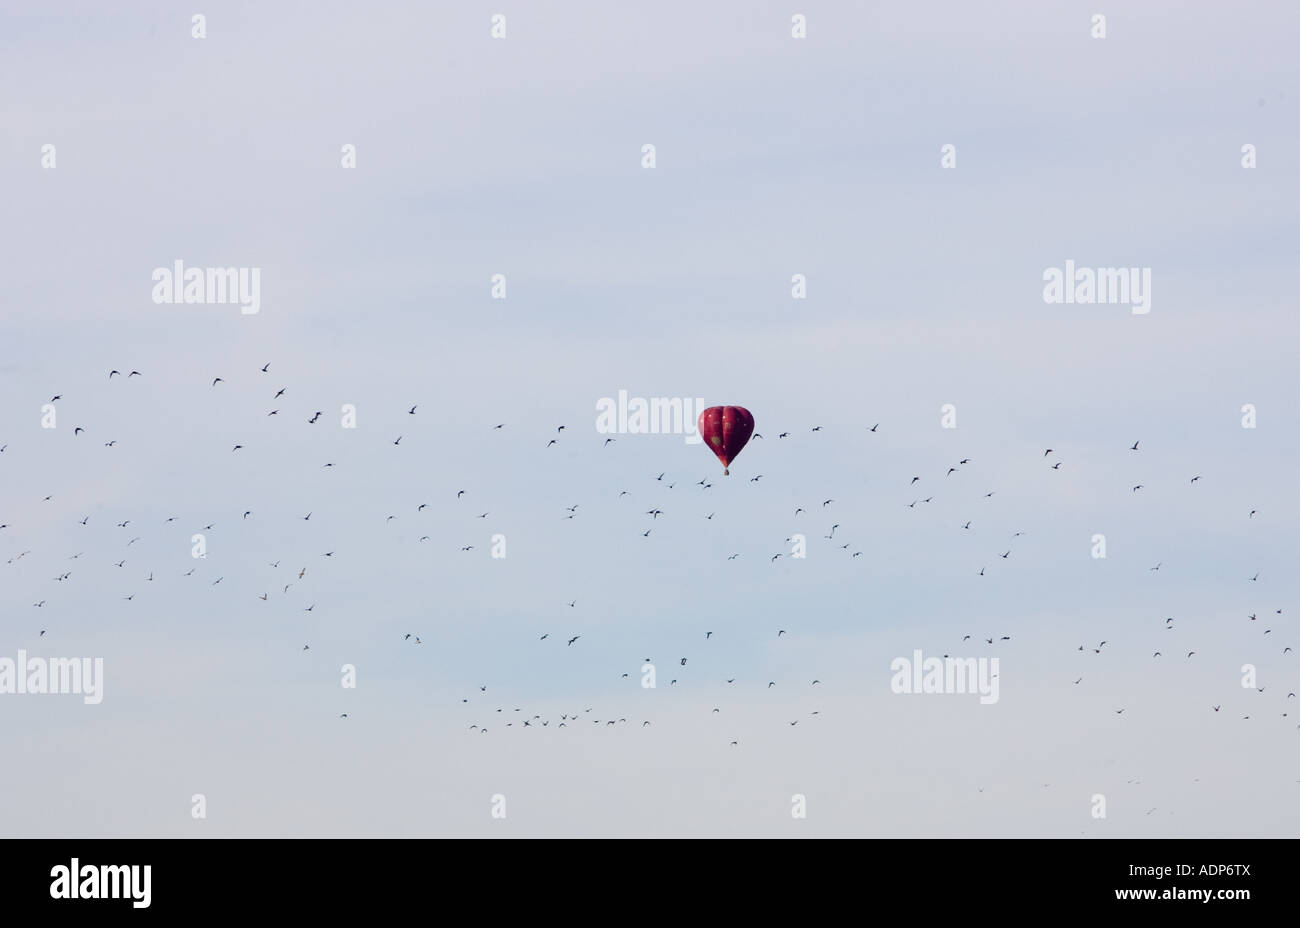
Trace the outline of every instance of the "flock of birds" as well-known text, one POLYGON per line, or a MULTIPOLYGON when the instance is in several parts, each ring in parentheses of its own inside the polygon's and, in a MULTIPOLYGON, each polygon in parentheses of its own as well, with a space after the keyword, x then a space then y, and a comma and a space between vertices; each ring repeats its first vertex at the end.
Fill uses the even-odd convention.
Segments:
MULTIPOLYGON (((495 712, 485 698, 488 684, 481 684, 478 693, 461 697, 462 706, 470 706, 472 695, 475 700, 471 710, 489 715, 466 720, 468 730, 482 735, 499 728, 565 728, 583 724, 607 727, 621 726, 650 727, 653 720, 610 713, 594 714, 594 706, 558 714, 529 713, 522 707, 495 706, 495 712)), ((112 523, 123 532, 120 549, 113 551, 78 552, 59 555, 48 552, 51 574, 32 604, 33 609, 55 614, 56 586, 76 582, 78 563, 85 557, 99 558, 142 583, 154 583, 157 567, 142 569, 132 562, 131 549, 143 536, 135 534, 136 518, 126 517, 112 523), (129 574, 128 564, 137 571, 129 574)), ((810 499, 806 506, 796 506, 791 514, 796 523, 820 517, 826 525, 822 535, 849 559, 863 556, 852 541, 842 540, 841 523, 835 519, 836 498, 810 499)), ((937 469, 934 478, 911 473, 901 481, 908 492, 903 505, 911 509, 933 503, 936 494, 925 486, 932 481, 941 485, 973 462, 964 456, 937 469)), ((310 560, 300 559, 291 563, 279 560, 269 563, 271 569, 282 572, 275 586, 280 597, 287 597, 295 587, 309 588, 309 575, 318 569, 310 560)), ((307 407, 292 413, 287 406, 288 387, 268 388, 266 417, 298 416, 304 426, 318 427, 324 411, 307 407)), ((973 571, 977 577, 984 577, 991 564, 1010 561, 1016 550, 1016 540, 1027 534, 1021 530, 1011 534, 1012 544, 1003 550, 990 550, 988 560, 973 571)), ((647 672, 657 674, 655 662, 647 656, 640 665, 621 673, 620 678, 638 684, 647 672)), ((658 504, 643 512, 649 524, 638 531, 642 538, 650 538, 660 518, 668 516, 658 504)), ((972 633, 961 637, 963 647, 972 641, 992 647, 1011 640, 1011 635, 976 635, 972 633)), ((1275 707, 1262 703, 1260 711, 1278 711, 1285 718, 1296 693, 1285 687, 1274 690, 1284 705, 1275 707)), ((669 479, 666 471, 647 477, 657 490, 673 491, 680 480, 669 479)), ((1059 471, 1064 463, 1053 448, 1044 449, 1041 459, 1050 470, 1059 471)), ((1102 655, 1108 643, 1105 639, 1095 644, 1081 643, 1076 650, 1096 657, 1102 655)), ((142 372, 132 369, 125 374, 113 368, 107 379, 147 380, 142 372)), ((553 437, 546 437, 543 449, 555 448, 565 436, 566 425, 557 425, 553 437)), ((1265 616, 1261 636, 1272 635, 1275 630, 1268 619, 1285 614, 1280 607, 1265 616)), ((315 563, 326 566, 335 558, 335 549, 315 551, 315 563)), ((93 424, 77 423, 72 432, 78 441, 94 432, 93 424)), ((583 634, 556 634, 568 649, 579 645, 583 634)), ((22 528, 0 520, 0 543, 22 528)), ((6 559, 5 566, 13 566, 34 553, 24 548, 6 559)), ((699 630, 700 647, 715 647, 713 630, 699 630)), ((400 638, 404 645, 419 646, 424 643, 420 635, 409 631, 400 638)), ((271 589, 248 589, 248 597, 267 601, 273 593, 271 589)), ((420 408, 418 403, 402 409, 415 428, 420 408)), ((579 502, 565 508, 563 519, 577 519, 582 507, 579 502)), ((231 514, 242 522, 257 516, 250 507, 231 514)), ((225 377, 214 376, 207 389, 220 391, 227 382, 225 377)), ((967 519, 953 525, 955 531, 970 532, 975 519, 967 519)), ((692 655, 675 656, 668 663, 684 669, 692 655)), ((453 493, 457 505, 467 505, 467 489, 458 489, 453 493)), ((1162 628, 1173 634, 1177 626, 1174 617, 1163 617, 1162 628)), ((1182 660, 1192 661, 1197 653, 1196 648, 1178 649, 1182 660)), ((785 549, 768 555, 770 563, 791 556, 791 552, 785 549)), ((298 607, 307 614, 315 611, 317 603, 308 598, 298 607)), ((859 426, 872 436, 880 436, 880 423, 859 426)), ((693 485, 705 491, 714 485, 707 475, 693 485)), ((194 576, 202 563, 202 558, 181 575, 186 579, 194 576)), ((460 552, 467 554, 480 549, 476 544, 457 544, 460 552)), ((430 503, 423 501, 411 505, 415 514, 424 513, 430 503)), ((110 436, 101 436, 103 447, 114 448, 119 442, 110 436)), ((1140 439, 1127 447, 1130 454, 1142 455, 1140 439)), ((1293 647, 1280 641, 1276 647, 1282 655, 1290 655, 1293 647)), ((246 449, 245 443, 236 441, 228 452, 235 455, 246 449)), ((467 514, 486 521, 492 511, 475 512, 471 508, 467 514)), ((214 587, 227 579, 224 573, 206 581, 214 587)), ((775 629, 770 632, 778 640, 787 637, 787 629, 775 629)), ((780 431, 775 440, 784 441, 793 438, 791 431, 780 431)), ((1242 618, 1254 624, 1262 617, 1256 613, 1247 613, 1242 618)), ((799 684, 811 688, 821 685, 821 679, 810 679, 799 684)), ((717 512, 700 510, 699 516, 711 522, 717 512)), ((400 449, 405 430, 389 440, 400 449)), ((1156 649, 1150 660, 1166 660, 1163 649, 1156 649)), ((606 448, 617 440, 611 436, 596 440, 606 448)), ((51 627, 43 622, 37 636, 44 639, 51 627)), ((0 455, 12 455, 9 442, 0 445, 0 455)), ((723 677, 719 682, 734 687, 738 677, 723 677)), ((742 556, 741 552, 727 552, 725 561, 734 561, 742 556)), ((209 521, 200 526, 203 531, 213 531, 217 521, 209 521)), ((617 500, 634 494, 625 487, 617 492, 617 500)), ((123 601, 134 602, 136 591, 122 593, 123 601)), ((260 368, 260 375, 269 377, 272 366, 268 363, 260 368)), ((75 521, 84 529, 91 523, 88 515, 75 521)), ((1222 704, 1206 705, 1206 712, 1219 713, 1222 704)), ((420 544, 432 542, 432 536, 424 533, 417 538, 420 544)), ((748 478, 750 483, 759 483, 765 476, 761 472, 748 478)), ((550 630, 540 636, 539 643, 553 641, 550 630)), ((677 687, 680 677, 670 676, 666 683, 670 687, 677 687)), ((491 431, 505 430, 507 422, 491 424, 491 431)), ((1200 474, 1190 476, 1189 485, 1196 486, 1202 479, 1200 474)), ((336 461, 321 461, 321 469, 335 468, 336 461)), ((299 516, 304 523, 311 523, 312 510, 299 516)), ((989 488, 982 496, 992 500, 998 490, 989 488)), ((54 394, 48 402, 54 404, 63 400, 62 394, 54 394)), ((1131 494, 1144 490, 1143 483, 1132 485, 1131 494)), ((777 687, 776 680, 767 680, 763 690, 777 687)), ((384 516, 387 523, 400 517, 395 512, 384 516)), ((752 442, 766 441, 761 433, 752 435, 752 442)), ((570 609, 577 609, 577 599, 564 603, 570 609)), ((790 727, 799 725, 800 718, 786 720, 790 727)), ((822 431, 821 425, 811 426, 810 435, 822 431)), ((709 715, 720 714, 720 707, 711 706, 709 715)), ((1252 509, 1243 516, 1253 520, 1257 511, 1252 509)), ((301 644, 301 651, 310 651, 310 641, 301 644)), ((1126 707, 1114 707, 1115 715, 1122 715, 1126 707)), ((1076 686, 1085 682, 1082 675, 1072 681, 1076 686)), ((749 460, 761 458, 750 448, 749 460)), ((163 524, 176 522, 177 517, 170 515, 163 524)), ((1158 572, 1163 563, 1157 563, 1149 571, 1158 572)), ((820 716, 821 710, 816 708, 808 717, 820 716)), ((53 500, 53 494, 43 496, 44 503, 53 500)), ((1259 573, 1245 580, 1258 582, 1259 573)), ((794 543, 794 537, 785 538, 787 545, 794 543)), ((731 739, 728 744, 737 745, 738 739, 731 739)), ((1266 688, 1262 686, 1257 689, 1262 695, 1266 688)), ((339 718, 350 718, 345 711, 339 718)))

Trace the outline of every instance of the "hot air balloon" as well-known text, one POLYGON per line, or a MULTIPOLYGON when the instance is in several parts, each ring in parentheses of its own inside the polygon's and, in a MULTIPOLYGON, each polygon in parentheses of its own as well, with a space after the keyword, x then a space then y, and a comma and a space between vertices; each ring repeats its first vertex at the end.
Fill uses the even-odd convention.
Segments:
POLYGON ((735 406, 709 407, 700 413, 697 424, 699 433, 724 466, 724 475, 729 474, 729 465, 746 445, 754 430, 754 418, 746 408, 735 406))

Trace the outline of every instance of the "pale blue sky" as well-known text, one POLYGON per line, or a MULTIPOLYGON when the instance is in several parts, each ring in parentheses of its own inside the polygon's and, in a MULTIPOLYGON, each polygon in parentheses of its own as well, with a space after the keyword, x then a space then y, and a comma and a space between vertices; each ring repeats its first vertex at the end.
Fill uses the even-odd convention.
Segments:
POLYGON ((1296 12, 1279 4, 1228 12, 1163 1, 1110 8, 1106 40, 1088 37, 1094 3, 837 3, 555 4, 205 4, 207 39, 171 4, 8 4, 0 14, 4 288, 0 339, 0 655, 103 656, 107 680, 101 706, 70 697, 0 696, 0 721, 16 748, 0 776, 0 831, 20 835, 803 835, 1296 835, 1300 707, 1294 567, 1296 424, 1295 205, 1298 201, 1296 12), (596 401, 619 391, 746 405, 760 432, 725 478, 711 453, 676 436, 623 436, 607 449, 594 427, 596 401), (889 661, 914 650, 1001 658, 1001 701, 891 695, 889 661), (151 272, 174 262, 262 268, 262 311, 151 303, 151 272), (1042 272, 1065 263, 1151 267, 1152 311, 1042 302, 1042 272), (211 522, 209 556, 190 577, 189 535, 211 522), (797 530, 810 538, 807 559, 768 561, 797 530), (515 706, 553 721, 545 730, 504 727, 515 706), (40 405, 59 392, 59 429, 40 429, 40 405), (656 691, 634 685, 645 656, 660 667, 656 691), (570 712, 628 723, 556 727, 570 712), (1257 665, 1263 694, 1240 687, 1245 662, 1257 665), (508 300, 489 299, 491 274, 508 275, 508 300), (489 39, 490 13, 507 15, 508 39, 489 39), (809 38, 789 38, 791 13, 808 15, 809 38), (358 406, 356 431, 337 427, 342 403, 358 406), (189 818, 191 794, 207 794, 208 820, 189 818), (488 817, 491 794, 507 795, 507 821, 488 817), (791 794, 808 796, 808 820, 790 819, 791 794), (808 275, 808 300, 789 298, 793 273, 808 275), (1241 404, 1258 406, 1259 428, 1240 429, 1241 404), (338 686, 342 663, 357 665, 358 689, 338 686), (487 556, 493 532, 507 535, 507 558, 487 556), (1107 820, 1089 817, 1092 794, 1108 796, 1107 820), (942 404, 957 405, 958 428, 939 428, 942 404), (1095 532, 1108 537, 1106 561, 1088 557, 1095 532), (1242 144, 1258 146, 1258 169, 1241 169, 1242 144), (342 144, 357 146, 357 169, 339 168, 342 144), (657 168, 640 168, 642 144, 657 145, 657 168), (40 169, 43 144, 57 145, 57 168, 40 169), (957 169, 938 166, 946 143, 957 145, 957 169))

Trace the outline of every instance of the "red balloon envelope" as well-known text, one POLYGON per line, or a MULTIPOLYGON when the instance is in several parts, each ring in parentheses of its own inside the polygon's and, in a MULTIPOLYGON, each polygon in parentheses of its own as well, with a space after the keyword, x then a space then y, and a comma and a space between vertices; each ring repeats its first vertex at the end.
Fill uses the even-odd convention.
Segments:
POLYGON ((701 412, 698 419, 698 431, 724 466, 724 475, 729 473, 729 466, 750 439, 754 429, 754 419, 746 408, 735 406, 709 407, 701 412))

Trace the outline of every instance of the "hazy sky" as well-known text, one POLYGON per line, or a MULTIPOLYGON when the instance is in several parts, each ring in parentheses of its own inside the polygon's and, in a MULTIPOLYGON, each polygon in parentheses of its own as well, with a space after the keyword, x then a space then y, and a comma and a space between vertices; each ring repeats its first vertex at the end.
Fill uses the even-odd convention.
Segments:
POLYGON ((535 3, 210 3, 6 4, 0 12, 0 162, 4 182, 0 355, 0 656, 103 657, 105 698, 1 694, 0 833, 12 835, 900 835, 1295 835, 1300 832, 1300 696, 1300 587, 1294 567, 1298 430, 1295 295, 1300 13, 1284 4, 865 2, 535 3), (726 476, 707 449, 674 435, 598 435, 595 404, 619 392, 747 406, 759 431, 726 476), (1000 699, 892 694, 890 661, 914 652, 1000 658, 1000 699), (1151 309, 1043 302, 1043 272, 1066 263, 1151 269, 1151 309), (261 306, 154 304, 152 272, 174 263, 260 268, 261 306), (191 535, 209 524, 206 559, 191 558, 191 535), (42 405, 57 393, 57 428, 42 429, 42 405), (656 689, 637 683, 645 657, 659 668, 656 689), (807 558, 789 558, 792 533, 808 536, 807 558), (506 39, 490 37, 492 13, 506 15, 506 39), (342 405, 357 407, 357 429, 340 428, 342 405), (507 299, 491 299, 492 275, 506 275, 507 299), (792 275, 806 275, 807 299, 791 299, 792 275), (1090 37, 1094 12, 1107 14, 1105 39, 1090 37), (206 15, 206 38, 192 38, 191 12, 206 15), (942 405, 956 406, 957 428, 940 428, 942 405), (791 38, 793 14, 807 16, 807 38, 791 38), (1249 662, 1264 692, 1241 686, 1249 662))

